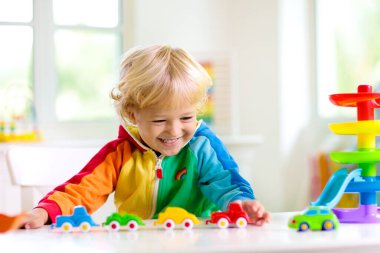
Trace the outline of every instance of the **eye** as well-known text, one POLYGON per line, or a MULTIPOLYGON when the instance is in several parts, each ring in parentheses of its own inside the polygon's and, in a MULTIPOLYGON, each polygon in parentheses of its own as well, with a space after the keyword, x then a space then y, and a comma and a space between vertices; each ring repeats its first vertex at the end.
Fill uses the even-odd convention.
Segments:
POLYGON ((184 121, 188 121, 193 119, 195 117, 191 116, 187 116, 185 117, 181 117, 181 120, 184 121))
POLYGON ((151 122, 156 123, 162 123, 166 121, 163 119, 159 120, 154 120, 151 122))

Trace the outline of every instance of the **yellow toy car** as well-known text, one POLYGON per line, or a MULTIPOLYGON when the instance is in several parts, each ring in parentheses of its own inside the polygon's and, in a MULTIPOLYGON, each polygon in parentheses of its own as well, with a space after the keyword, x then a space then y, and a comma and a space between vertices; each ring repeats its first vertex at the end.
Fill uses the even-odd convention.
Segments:
POLYGON ((154 225, 164 224, 165 229, 170 230, 174 229, 176 224, 181 224, 184 229, 190 229, 192 228, 194 224, 201 224, 201 223, 194 214, 188 213, 185 209, 178 207, 167 207, 164 212, 159 213, 158 218, 158 220, 154 222, 154 225))

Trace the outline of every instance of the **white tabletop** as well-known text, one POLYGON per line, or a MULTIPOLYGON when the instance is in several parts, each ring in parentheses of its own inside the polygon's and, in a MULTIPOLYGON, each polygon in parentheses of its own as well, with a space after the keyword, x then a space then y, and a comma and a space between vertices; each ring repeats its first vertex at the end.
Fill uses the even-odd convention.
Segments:
POLYGON ((150 253, 155 252, 178 253, 195 252, 199 253, 208 252, 328 252, 380 252, 380 224, 342 224, 338 230, 326 232, 318 231, 298 232, 287 227, 288 218, 295 213, 274 213, 272 222, 262 227, 249 225, 246 229, 231 228, 222 230, 212 225, 199 225, 188 231, 177 229, 169 232, 160 227, 153 226, 151 221, 146 221, 147 225, 134 232, 123 231, 115 232, 108 232, 98 228, 88 233, 75 232, 67 234, 51 230, 49 226, 32 230, 18 230, 6 233, 0 235, 0 246, 2 250, 7 249, 11 252, 63 252, 67 253, 80 252, 92 253, 101 252, 145 252, 150 253))

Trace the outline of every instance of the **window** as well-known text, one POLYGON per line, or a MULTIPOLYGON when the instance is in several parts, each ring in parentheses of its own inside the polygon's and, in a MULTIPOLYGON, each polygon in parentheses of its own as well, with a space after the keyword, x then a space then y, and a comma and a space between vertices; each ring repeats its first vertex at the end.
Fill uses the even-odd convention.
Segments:
POLYGON ((115 120, 115 115, 110 98, 108 94, 117 81, 118 75, 118 67, 122 50, 122 0, 54 0, 50 1, 40 0, 0 0, 0 31, 2 35, 0 42, 0 66, 2 70, 0 74, 0 120, 4 129, 8 128, 17 131, 26 125, 32 125, 37 121, 39 126, 44 132, 64 130, 65 126, 75 124, 79 126, 86 123, 109 122, 115 120))
POLYGON ((317 76, 318 98, 318 111, 320 116, 326 118, 347 116, 352 118, 352 115, 357 115, 354 111, 335 106, 331 106, 328 96, 335 93, 347 93, 356 92, 358 84, 369 84, 375 87, 380 81, 380 35, 380 2, 376 0, 316 0, 317 53, 317 76))
POLYGON ((309 210, 304 214, 309 216, 313 216, 317 215, 317 210, 316 210, 312 209, 314 210, 309 210))
POLYGON ((31 73, 32 67, 31 63, 32 59, 33 31, 30 25, 33 15, 32 0, 26 0, 6 1, 2 0, 0 3, 0 33, 2 34, 0 42, 0 108, 0 120, 1 132, 6 127, 11 129, 11 117, 16 119, 22 115, 30 116, 32 109, 32 78, 31 73), (17 7, 24 6, 21 10, 17 7))

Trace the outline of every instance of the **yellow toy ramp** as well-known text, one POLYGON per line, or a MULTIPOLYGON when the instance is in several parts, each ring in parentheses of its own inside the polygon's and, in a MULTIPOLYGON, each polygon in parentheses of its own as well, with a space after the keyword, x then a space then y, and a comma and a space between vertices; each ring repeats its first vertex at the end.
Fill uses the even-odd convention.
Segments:
POLYGON ((369 134, 380 135, 380 120, 370 120, 366 121, 347 122, 341 123, 335 123, 329 124, 329 127, 332 132, 336 134, 347 135, 369 134))

